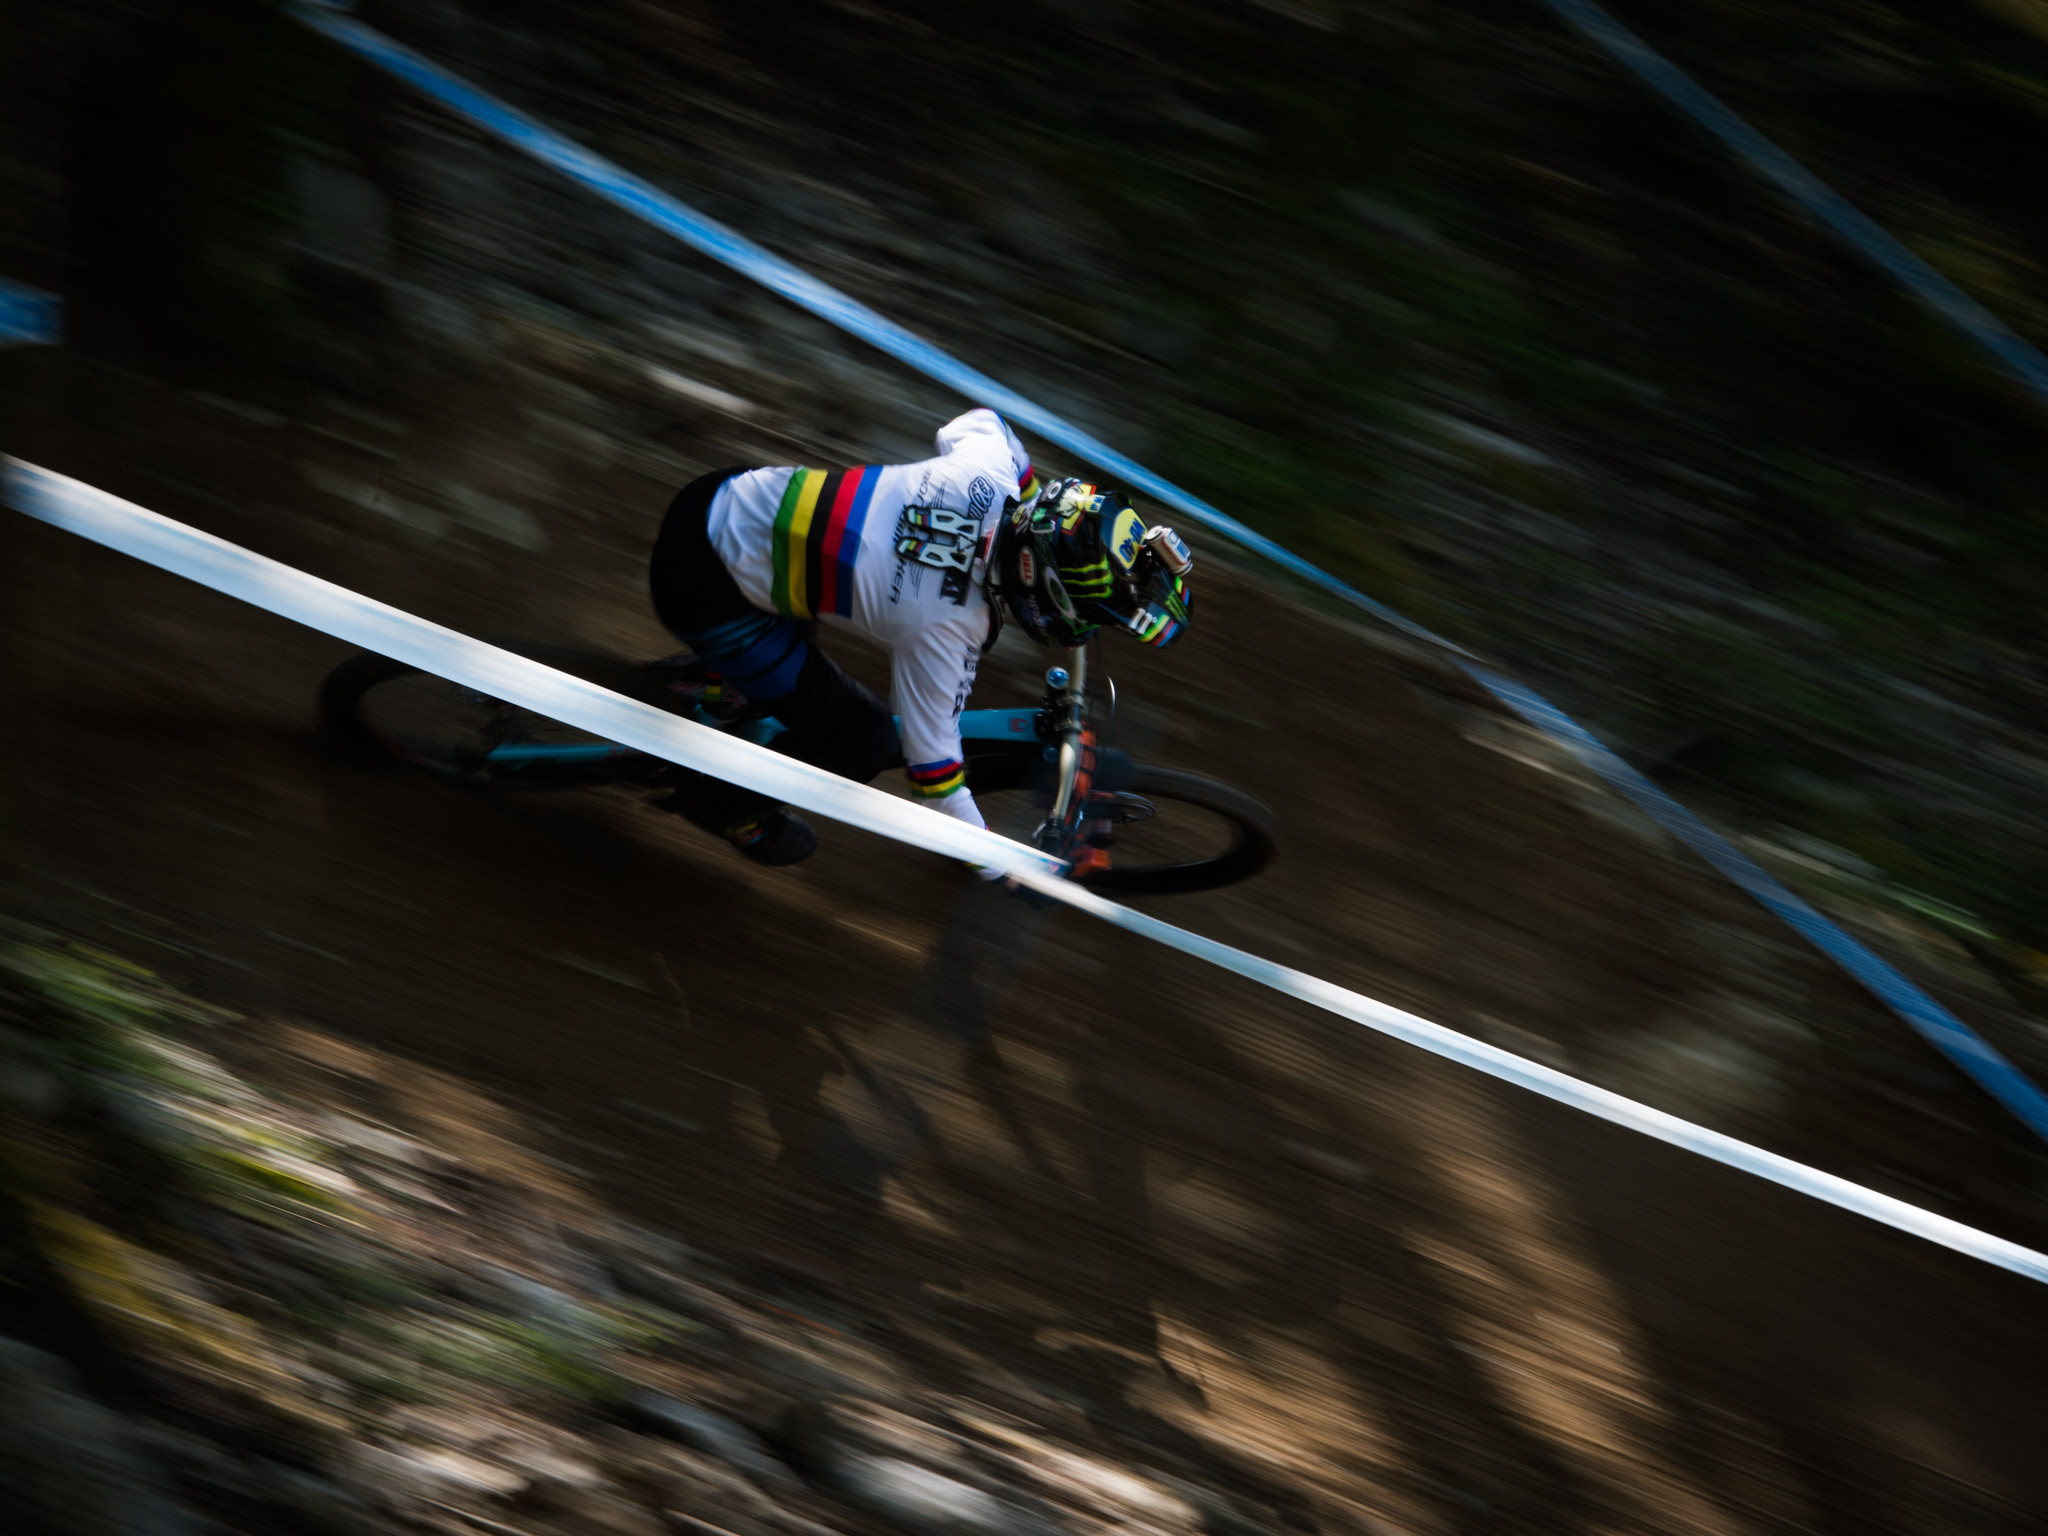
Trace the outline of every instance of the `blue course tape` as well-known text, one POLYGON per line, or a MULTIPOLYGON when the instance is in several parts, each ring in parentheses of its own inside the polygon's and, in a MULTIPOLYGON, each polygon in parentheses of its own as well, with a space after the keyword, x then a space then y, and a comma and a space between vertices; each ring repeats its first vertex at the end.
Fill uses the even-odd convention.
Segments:
POLYGON ((1073 424, 965 364, 811 275, 384 36, 330 9, 302 9, 308 24, 628 211, 841 328, 1105 469, 1298 577, 1353 604, 1402 632, 1451 655, 1468 674, 1529 721, 1565 740, 1607 779, 1838 962, 1969 1075, 2048 1140, 2048 1099, 1991 1045, 1842 930, 1806 906, 1713 831, 1544 699, 1477 665, 1469 652, 1361 592, 1123 455, 1073 424))
POLYGON ((33 517, 282 616, 689 767, 762 790, 855 826, 937 852, 992 864, 1045 897, 1408 1044, 1607 1121, 2031 1279, 2048 1283, 2048 1255, 1710 1130, 1488 1045, 1382 1002, 1121 906, 1059 876, 1060 862, 1014 842, 631 700, 305 573, 65 477, 0 457, 0 499, 33 517))
POLYGON ((1100 466, 1307 581, 1362 608, 1396 628, 1439 648, 1459 648, 1133 461, 1105 443, 714 220, 562 136, 530 116, 486 94, 373 29, 327 9, 302 9, 305 22, 612 202, 844 330, 1100 466))
POLYGON ((62 302, 55 295, 0 279, 0 345, 21 343, 40 345, 56 345, 61 339, 62 302))
POLYGON ((1894 279, 1990 353, 2042 401, 2048 404, 2048 358, 1898 240, 1646 43, 1593 0, 1541 0, 1545 4, 1757 169, 1867 260, 1894 279))
POLYGON ((1807 904, 1697 816, 1550 703, 1519 683, 1479 667, 1464 668, 1484 688, 1532 725, 1563 742, 1615 788, 1649 812, 1665 828, 1831 958, 2030 1127, 2048 1139, 2048 1097, 1983 1038, 1856 939, 1807 904))

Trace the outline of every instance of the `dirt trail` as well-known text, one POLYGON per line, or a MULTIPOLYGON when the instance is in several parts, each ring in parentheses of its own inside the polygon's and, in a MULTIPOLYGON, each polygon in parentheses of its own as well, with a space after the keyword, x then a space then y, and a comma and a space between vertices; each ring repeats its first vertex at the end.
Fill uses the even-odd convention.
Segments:
MULTIPOLYGON (((339 645, 11 515, 0 526, 7 718, 7 905, 117 946, 227 1006, 308 1020, 461 1074, 513 1099, 612 1198, 738 1264, 791 1237, 845 1267, 818 1314, 907 1348, 958 1392, 1236 1483, 1330 1531, 2017 1531, 2047 1494, 2039 1451, 2048 1295, 2037 1287, 1487 1082, 1064 913, 1034 912, 921 855, 839 828, 801 871, 760 872, 623 796, 483 798, 331 761, 312 739, 309 698, 339 645)), ((2038 1242, 2016 1196, 2016 1134, 1892 1020, 1711 877, 1643 836, 1507 729, 1415 687, 1393 655, 1210 564, 1199 628, 1167 656, 1117 660, 1130 746, 1237 782, 1273 803, 1290 835, 1285 862, 1253 886, 1161 905, 1173 919, 2038 1242)), ((335 476, 371 423, 258 417, 116 372, 47 359, 46 413, 15 439, 27 456, 456 627, 658 653, 669 648, 644 609, 638 565, 666 480, 626 461, 560 497, 533 526, 350 502, 335 476)), ((1029 698, 1029 657, 1002 656, 977 701, 1029 698)), ((699 464, 759 445, 707 434, 699 464)))

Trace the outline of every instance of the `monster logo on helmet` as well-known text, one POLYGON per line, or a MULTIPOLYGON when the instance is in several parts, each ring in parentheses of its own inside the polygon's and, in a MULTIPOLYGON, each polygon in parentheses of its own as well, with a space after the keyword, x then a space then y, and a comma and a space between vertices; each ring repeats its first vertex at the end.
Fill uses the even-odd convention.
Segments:
POLYGON ((1127 630, 1152 646, 1170 645, 1188 621, 1192 601, 1185 581, 1193 560, 1184 542, 1167 527, 1149 528, 1122 492, 1074 479, 1050 482, 1030 505, 1017 507, 999 530, 997 555, 987 565, 989 590, 1037 643, 1050 646, 1073 647, 1106 623, 1127 630))

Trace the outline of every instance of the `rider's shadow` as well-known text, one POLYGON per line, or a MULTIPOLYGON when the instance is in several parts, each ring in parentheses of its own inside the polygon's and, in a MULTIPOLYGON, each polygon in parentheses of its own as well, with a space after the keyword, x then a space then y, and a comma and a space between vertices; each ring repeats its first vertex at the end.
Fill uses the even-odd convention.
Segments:
POLYGON ((961 874, 962 892, 908 994, 879 1028, 857 1043, 828 1021, 816 1029, 826 1049, 809 1051, 800 1091, 778 1095, 781 1107, 770 1106, 783 1141, 782 1184, 804 1208, 788 1228, 795 1240, 771 1253, 771 1266, 784 1257, 795 1278, 836 1278, 858 1258, 889 1214, 890 1184, 911 1158, 931 1148, 931 1107, 970 1080, 989 1043, 993 1013, 1033 956, 1050 915, 961 874))
MULTIPOLYGON (((1142 1074, 1121 1071, 1110 1052, 1089 1045, 1071 1054, 1073 1104, 1087 1130, 1061 1145, 1041 1128, 1031 1095, 996 1044, 999 1018, 1012 1008, 1067 1007, 1077 956, 1055 966, 1047 957, 1058 924, 1072 918, 977 884, 964 892, 900 1010, 856 1045, 837 1030, 824 1031, 841 1065, 821 1082, 806 1114, 785 1119, 784 1187, 803 1190, 803 1219, 791 1224, 805 1253, 785 1269, 799 1278, 901 1266, 918 1277, 917 1296, 897 1292, 904 1314, 930 1311, 1020 1379, 1059 1380, 1087 1409, 1098 1431, 1206 1476, 1294 1524, 1306 1518, 1293 1497, 1215 1452, 1155 1408, 1162 1400, 1201 1409, 1204 1387, 1162 1345, 1151 1264, 1091 1261, 1086 1255, 1146 1241, 1156 1221, 1146 1177, 1147 1142, 1156 1129, 1142 1074), (970 1298, 988 1270, 992 1249, 971 1237, 930 1242, 904 1214, 904 1177, 959 1193, 982 1222, 1055 1255, 1079 1256, 1064 1326, 981 1306, 970 1298), (1028 1198, 990 1185, 987 1170, 952 1154, 933 1123, 965 1098, 1015 1148, 1028 1198)), ((1291 1247, 1272 1264, 1286 1279, 1286 1300, 1239 1288, 1226 1300, 1259 1313, 1333 1306, 1336 1292, 1311 1254, 1291 1247)), ((923 1363, 942 1377, 958 1368, 942 1351, 923 1363)), ((971 1396, 987 1385, 962 1374, 949 1384, 971 1396)))
MULTIPOLYGON (((1091 1442, 1225 1492, 1271 1529, 1317 1527, 1303 1490, 1199 1431, 1242 1410, 1243 1380, 1212 1381, 1207 1373, 1311 1332, 1329 1349, 1311 1393, 1369 1396, 1406 1456, 1407 1475, 1450 1531, 1479 1531, 1532 1495, 1494 1487, 1495 1506, 1463 1489, 1471 1473, 1432 1410, 1382 1388, 1387 1357, 1345 1317, 1367 1296, 1383 1327, 1413 1339, 1433 1375, 1467 1405, 1488 1400, 1442 1295, 1413 1253, 1356 1208, 1385 1198, 1353 1190, 1338 1200, 1289 1138, 1287 1107, 1246 1084, 1226 1017, 1184 1016, 1171 1031, 1075 999, 1087 959, 1057 927, 1072 918, 978 888, 963 897, 898 1014, 855 1045, 839 1030, 824 1036, 841 1064, 819 1081, 810 1137, 785 1151, 784 1172, 822 1197, 807 1235, 876 1290, 872 1319, 945 1391, 1038 1418, 1048 1400, 1083 1415, 1091 1442), (1057 1054, 1066 1102, 1056 1114, 1025 1064, 1043 1042, 1029 1020, 1048 1007, 1097 1024, 1057 1054), (1234 1120, 1232 1169, 1206 1163, 1218 1144, 1200 1117, 1219 1112, 1234 1120), (954 1135, 961 1112, 1006 1150, 986 1158, 954 1135), (936 1205, 942 1231, 906 1206, 936 1205), (1231 1234, 1230 1192, 1241 1195, 1235 1214, 1249 1223, 1231 1234)), ((1589 1512, 1572 1471, 1509 1413, 1474 1413, 1464 1432, 1511 1465, 1531 1469, 1549 1515, 1589 1512)), ((1117 998, 1155 998, 1169 1011, 1177 992, 1160 957, 1126 949, 1117 956, 1117 998)))

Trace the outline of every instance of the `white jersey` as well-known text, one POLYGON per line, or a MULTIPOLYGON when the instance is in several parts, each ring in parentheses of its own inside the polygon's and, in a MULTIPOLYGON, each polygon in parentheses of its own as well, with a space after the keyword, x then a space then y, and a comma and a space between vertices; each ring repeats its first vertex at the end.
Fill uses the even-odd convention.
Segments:
POLYGON ((913 789, 920 797, 977 826, 983 821, 965 784, 959 723, 993 620, 982 587, 983 571, 998 523, 1010 503, 1036 493, 1030 459, 1016 436, 993 410, 979 407, 947 423, 936 435, 937 457, 917 463, 830 471, 785 467, 754 470, 731 478, 716 493, 707 514, 710 540, 749 603, 794 618, 850 625, 885 642, 892 657, 892 699, 913 789))

